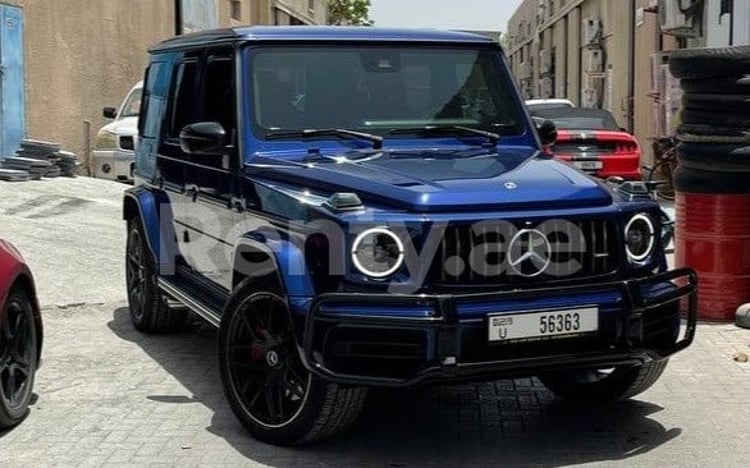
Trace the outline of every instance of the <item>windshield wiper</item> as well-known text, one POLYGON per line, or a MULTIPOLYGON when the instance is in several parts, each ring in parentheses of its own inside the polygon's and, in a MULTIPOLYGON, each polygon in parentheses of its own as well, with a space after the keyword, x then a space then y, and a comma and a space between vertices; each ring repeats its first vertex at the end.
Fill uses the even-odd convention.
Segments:
POLYGON ((274 130, 270 131, 265 135, 266 139, 296 138, 308 138, 322 136, 332 136, 342 138, 365 140, 372 142, 373 148, 377 150, 382 149, 383 143, 383 137, 377 135, 345 129, 337 129, 332 128, 328 129, 321 129, 285 130, 274 130))
POLYGON ((392 135, 413 133, 436 134, 461 134, 485 137, 492 145, 497 144, 500 138, 500 135, 496 133, 468 127, 451 125, 442 125, 438 126, 434 125, 428 125, 423 127, 413 128, 406 128, 394 129, 388 133, 392 135))

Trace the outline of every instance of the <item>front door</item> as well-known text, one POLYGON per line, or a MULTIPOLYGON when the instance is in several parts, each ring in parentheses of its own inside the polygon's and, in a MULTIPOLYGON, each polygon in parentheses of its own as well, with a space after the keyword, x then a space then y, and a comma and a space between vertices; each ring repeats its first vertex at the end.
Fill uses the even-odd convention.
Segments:
POLYGON ((24 59, 23 10, 17 7, 0 4, 0 157, 13 155, 20 146, 21 141, 25 135, 25 103, 24 80, 24 59))

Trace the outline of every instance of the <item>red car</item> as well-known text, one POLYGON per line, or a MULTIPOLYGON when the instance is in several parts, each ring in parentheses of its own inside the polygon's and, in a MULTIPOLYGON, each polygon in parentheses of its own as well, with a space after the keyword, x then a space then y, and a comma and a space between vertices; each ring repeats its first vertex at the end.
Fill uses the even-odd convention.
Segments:
POLYGON ((42 339, 42 322, 33 277, 21 254, 8 241, 0 240, 0 430, 16 425, 26 416, 32 396, 34 377, 40 361, 42 339))
POLYGON ((555 123, 558 130, 557 142, 549 150, 558 159, 567 161, 580 169, 597 177, 605 179, 616 175, 627 180, 641 180, 641 149, 635 137, 620 128, 612 114, 605 110, 582 108, 558 108, 552 109, 533 111, 532 115, 550 120, 555 123))

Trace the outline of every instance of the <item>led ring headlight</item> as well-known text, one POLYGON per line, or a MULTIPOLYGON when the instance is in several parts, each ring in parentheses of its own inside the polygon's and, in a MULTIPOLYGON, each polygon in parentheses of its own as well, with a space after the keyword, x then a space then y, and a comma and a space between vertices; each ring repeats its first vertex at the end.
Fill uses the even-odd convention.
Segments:
POLYGON ((630 219, 625 228, 625 244, 627 253, 630 260, 634 262, 640 262, 651 256, 655 242, 655 229, 651 218, 645 214, 637 214, 630 219))
POLYGON ((392 275, 400 268, 404 260, 404 244, 398 236, 386 228, 372 228, 363 232, 356 237, 352 247, 352 260, 358 270, 368 276, 375 278, 383 278, 392 275))

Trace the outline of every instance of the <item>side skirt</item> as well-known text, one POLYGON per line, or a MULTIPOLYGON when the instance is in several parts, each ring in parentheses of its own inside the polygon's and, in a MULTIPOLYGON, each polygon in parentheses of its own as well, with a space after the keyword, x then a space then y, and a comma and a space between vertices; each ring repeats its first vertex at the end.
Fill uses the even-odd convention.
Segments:
POLYGON ((158 286, 166 295, 179 303, 198 316, 217 328, 220 326, 222 311, 230 295, 216 287, 203 284, 206 280, 193 279, 191 274, 185 274, 178 269, 177 275, 158 278, 158 286))

